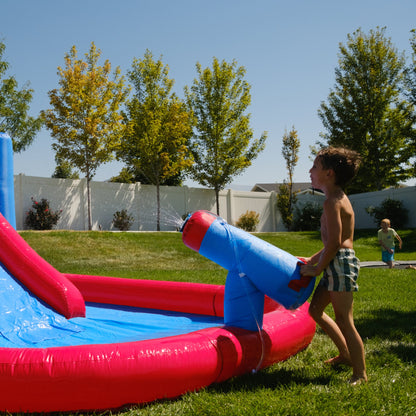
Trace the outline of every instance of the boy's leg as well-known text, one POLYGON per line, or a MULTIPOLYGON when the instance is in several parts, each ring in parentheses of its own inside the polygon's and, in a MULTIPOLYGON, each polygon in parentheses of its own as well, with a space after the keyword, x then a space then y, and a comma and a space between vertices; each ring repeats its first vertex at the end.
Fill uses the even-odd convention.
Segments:
POLYGON ((339 351, 339 355, 327 361, 327 363, 335 365, 338 364, 344 364, 351 365, 350 356, 345 338, 336 322, 324 312, 325 309, 331 301, 330 293, 324 286, 318 286, 315 291, 310 304, 309 310, 309 314, 331 339, 335 344, 339 351))
POLYGON ((348 348, 353 369, 353 380, 357 381, 361 379, 367 380, 365 361, 364 345, 360 336, 354 325, 353 314, 353 292, 330 292, 331 301, 335 312, 336 322, 344 337, 348 348))
POLYGON ((394 267, 393 263, 394 257, 394 250, 393 253, 388 252, 387 250, 383 250, 382 253, 382 261, 386 263, 389 268, 393 268, 394 267))

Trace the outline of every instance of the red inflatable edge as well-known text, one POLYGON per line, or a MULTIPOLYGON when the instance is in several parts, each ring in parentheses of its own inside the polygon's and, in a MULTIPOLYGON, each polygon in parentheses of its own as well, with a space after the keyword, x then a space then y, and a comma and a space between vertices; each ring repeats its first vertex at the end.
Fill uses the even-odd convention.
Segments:
MULTIPOLYGON (((224 317, 224 286, 220 285, 167 281, 159 281, 143 279, 129 279, 116 277, 73 274, 64 274, 82 293, 85 301, 90 302, 147 308, 184 313, 191 313, 221 317, 224 317), (155 298, 155 293, 160 293, 160 297, 155 298)), ((264 314, 282 307, 266 295, 265 299, 264 314)))
MULTIPOLYGON (((101 344, 39 349, 33 348, 0 348, 0 410, 11 412, 45 412, 112 409, 129 404, 146 403, 159 399, 173 398, 190 391, 194 391, 212 384, 285 360, 308 346, 315 332, 315 324, 308 315, 306 304, 294 311, 289 311, 272 301, 268 301, 268 311, 264 317, 264 326, 261 332, 253 332, 231 327, 214 327, 178 336, 114 344, 101 344)), ((191 313, 222 313, 218 304, 222 302, 224 286, 182 283, 81 275, 66 275, 79 289, 87 301, 94 299, 101 303, 119 304, 126 303, 131 306, 169 309, 175 311, 185 310, 191 313), (120 287, 112 298, 110 292, 120 287)))
POLYGON ((63 315, 67 318, 80 317, 85 317, 85 303, 81 292, 61 273, 34 251, 29 245, 8 222, 0 212, 0 261, 8 271, 12 275, 33 293, 59 313, 63 315))

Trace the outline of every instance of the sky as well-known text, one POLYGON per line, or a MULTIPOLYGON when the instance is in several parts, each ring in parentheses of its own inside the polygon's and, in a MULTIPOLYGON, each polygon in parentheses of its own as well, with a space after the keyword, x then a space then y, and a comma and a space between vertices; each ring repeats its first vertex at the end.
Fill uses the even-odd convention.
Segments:
MULTIPOLYGON (((250 125, 257 139, 265 130, 268 136, 265 149, 240 176, 236 176, 229 189, 250 189, 257 183, 277 183, 287 179, 288 173, 282 153, 282 136, 293 128, 297 131, 300 142, 299 160, 294 171, 294 182, 309 182, 309 170, 312 164, 310 146, 314 145, 323 129, 318 113, 321 102, 327 100, 329 92, 335 85, 335 69, 338 64, 340 44, 346 44, 348 35, 361 28, 365 34, 378 27, 386 27, 386 34, 398 50, 410 57, 410 30, 416 27, 416 0, 410 0, 256 0, 117 0, 0 0, 0 39, 6 46, 3 58, 10 66, 7 75, 14 75, 20 88, 29 86, 34 91, 29 114, 36 117, 39 112, 51 108, 47 92, 58 87, 57 67, 64 66, 64 57, 75 44, 79 58, 88 52, 92 41, 101 52, 100 64, 109 59, 113 69, 119 66, 123 75, 130 69, 134 58, 141 59, 147 49, 169 66, 169 77, 175 80, 174 90, 180 98, 184 98, 183 87, 191 85, 197 76, 196 63, 200 63, 203 68, 212 67, 213 58, 230 62, 234 60, 246 69, 245 79, 251 86, 250 125)), ((14 156, 14 172, 30 176, 51 177, 56 165, 51 145, 53 141, 47 129, 42 129, 27 150, 14 156)), ((93 180, 103 181, 118 174, 123 166, 120 162, 111 162, 100 166, 93 180)), ((184 185, 200 186, 188 179, 184 185)))

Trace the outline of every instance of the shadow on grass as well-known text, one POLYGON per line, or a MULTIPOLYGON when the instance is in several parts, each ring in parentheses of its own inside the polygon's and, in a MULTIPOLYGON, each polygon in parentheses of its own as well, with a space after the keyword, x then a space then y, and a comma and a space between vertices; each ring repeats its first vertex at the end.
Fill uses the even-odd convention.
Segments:
POLYGON ((403 312, 388 308, 381 308, 383 309, 374 310, 368 318, 357 320, 356 325, 357 329, 363 339, 377 339, 381 340, 378 344, 387 350, 385 351, 393 354, 399 359, 404 362, 416 362, 416 349, 414 344, 416 343, 416 311, 407 312, 403 312))
POLYGON ((414 345, 405 345, 401 344, 403 345, 392 345, 388 348, 388 352, 395 355, 396 356, 403 362, 410 363, 414 363, 416 360, 416 349, 414 345))
MULTIPOLYGON (((240 375, 218 383, 214 383, 202 389, 209 394, 229 394, 235 392, 255 392, 264 389, 270 389, 277 390, 287 388, 291 386, 325 385, 329 384, 332 378, 331 375, 325 376, 308 377, 303 369, 296 370, 278 369, 268 373, 267 370, 262 370, 256 373, 246 374, 240 375)), ((136 405, 125 406, 125 411, 143 408, 151 408, 156 405, 165 403, 170 404, 183 401, 185 394, 173 399, 161 399, 148 403, 136 405)))
MULTIPOLYGON (((406 363, 416 362, 416 349, 414 345, 416 341, 416 312, 403 312, 387 308, 374 310, 368 317, 356 321, 357 329, 364 340, 375 340, 377 344, 377 349, 374 353, 382 359, 389 360, 390 355, 394 355, 396 359, 406 363)), ((322 385, 328 385, 334 377, 330 373, 314 374, 307 368, 290 369, 284 368, 274 368, 272 372, 263 371, 253 374, 245 374, 218 384, 207 387, 208 391, 220 393, 229 393, 235 391, 255 391, 262 388, 273 389, 285 388, 293 386, 322 385)), ((351 371, 347 368, 339 371, 351 371)))
POLYGON ((245 374, 220 383, 213 384, 207 387, 207 390, 219 393, 229 393, 235 391, 255 391, 263 388, 277 390, 275 389, 284 388, 295 385, 297 386, 320 385, 328 385, 332 378, 330 374, 326 375, 310 376, 303 370, 293 370, 283 368, 279 369, 273 369, 273 372, 262 371, 252 374, 245 374))
POLYGON ((412 341, 416 341, 416 311, 406 312, 399 311, 389 308, 381 308, 372 311, 371 315, 360 319, 355 323, 362 337, 372 338, 376 336, 382 338, 388 338, 392 340, 399 340, 405 337, 410 337, 412 341))

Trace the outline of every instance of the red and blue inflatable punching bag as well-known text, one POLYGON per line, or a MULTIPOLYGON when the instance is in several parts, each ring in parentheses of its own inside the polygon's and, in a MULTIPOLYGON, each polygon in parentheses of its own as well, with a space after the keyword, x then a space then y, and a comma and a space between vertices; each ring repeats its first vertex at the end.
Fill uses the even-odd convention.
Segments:
POLYGON ((299 259, 273 245, 227 223, 223 219, 208 211, 198 211, 189 215, 182 227, 182 239, 185 245, 221 266, 229 271, 225 285, 224 308, 224 319, 225 325, 239 327, 253 331, 262 329, 264 304, 264 295, 268 296, 288 309, 295 309, 302 305, 310 296, 314 288, 315 278, 305 277, 300 276, 300 263, 299 259))

